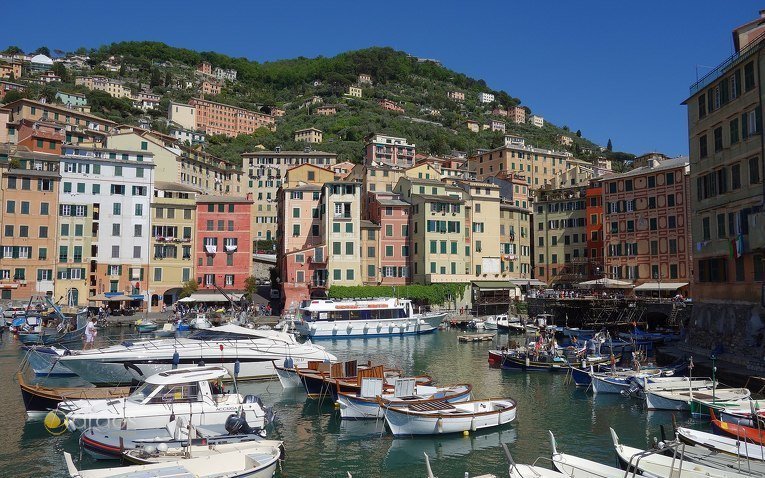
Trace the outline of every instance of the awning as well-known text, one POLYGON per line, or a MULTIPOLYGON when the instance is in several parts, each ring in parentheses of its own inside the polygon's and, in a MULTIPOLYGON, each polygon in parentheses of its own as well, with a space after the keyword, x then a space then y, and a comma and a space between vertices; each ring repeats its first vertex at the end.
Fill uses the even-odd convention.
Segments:
POLYGON ((685 282, 680 282, 676 283, 672 282, 648 282, 635 287, 634 291, 657 291, 664 290, 673 291, 689 285, 689 283, 685 282))
POLYGON ((547 284, 537 279, 511 279, 512 283, 518 286, 547 286, 547 284))
POLYGON ((627 289, 635 287, 631 282, 617 280, 613 279, 605 278, 600 279, 592 280, 583 282, 576 284, 576 287, 581 288, 599 288, 622 289, 627 289))
MULTIPOLYGON (((218 293, 194 293, 189 296, 185 298, 179 300, 179 302, 229 302, 229 300, 225 295, 218 293)), ((242 294, 231 293, 227 294, 230 298, 232 300, 236 302, 241 300, 242 294)))
POLYGON ((472 285, 482 291, 515 289, 516 285, 509 281, 472 281, 472 285))
POLYGON ((114 302, 112 301, 121 302, 127 302, 137 300, 143 300, 143 296, 133 296, 121 294, 112 294, 108 295, 104 294, 98 294, 88 298, 89 302, 114 302))

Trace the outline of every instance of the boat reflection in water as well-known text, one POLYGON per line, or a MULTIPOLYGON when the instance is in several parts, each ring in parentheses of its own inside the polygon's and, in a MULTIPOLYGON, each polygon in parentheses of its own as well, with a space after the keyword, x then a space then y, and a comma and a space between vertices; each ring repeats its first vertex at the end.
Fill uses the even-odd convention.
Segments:
POLYGON ((408 466, 421 465, 423 461, 423 453, 427 453, 431 460, 438 460, 465 456, 475 451, 492 449, 500 450, 503 443, 508 445, 517 441, 517 431, 514 427, 492 432, 483 432, 472 433, 467 436, 456 435, 448 436, 435 436, 404 438, 394 438, 384 460, 386 468, 390 469, 408 466))

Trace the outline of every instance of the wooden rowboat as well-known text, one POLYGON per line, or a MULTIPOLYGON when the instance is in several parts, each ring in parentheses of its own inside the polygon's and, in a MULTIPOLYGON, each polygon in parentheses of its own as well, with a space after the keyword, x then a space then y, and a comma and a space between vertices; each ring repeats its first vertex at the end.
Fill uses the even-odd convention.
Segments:
POLYGON ((131 387, 106 387, 102 388, 92 387, 60 387, 56 388, 26 383, 22 372, 17 372, 16 378, 21 390, 23 400, 28 418, 40 417, 57 408, 59 403, 66 400, 95 399, 108 399, 125 397, 131 393, 131 387))

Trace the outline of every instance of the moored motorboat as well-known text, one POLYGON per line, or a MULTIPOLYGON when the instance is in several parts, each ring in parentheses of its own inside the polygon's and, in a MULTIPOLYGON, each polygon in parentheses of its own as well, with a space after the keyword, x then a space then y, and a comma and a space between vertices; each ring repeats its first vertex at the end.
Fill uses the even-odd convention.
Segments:
POLYGON ((554 436, 552 432, 548 431, 552 450, 551 459, 554 469, 568 477, 585 478, 624 478, 625 474, 623 470, 572 455, 562 453, 557 450, 557 444, 554 436))
POLYGON ((715 477, 720 478, 735 478, 748 476, 747 475, 712 467, 682 459, 678 456, 668 456, 655 452, 648 452, 642 449, 630 447, 620 443, 616 432, 610 428, 613 444, 619 461, 623 468, 630 470, 636 470, 644 476, 654 477, 699 478, 715 477))
POLYGON ((46 346, 25 346, 21 348, 26 350, 27 354, 25 358, 29 366, 37 376, 56 377, 69 377, 77 375, 60 362, 60 356, 53 348, 46 346))
POLYGON ((446 315, 446 312, 435 312, 415 313, 411 300, 394 298, 381 298, 368 300, 316 300, 304 301, 300 308, 300 320, 295 322, 296 330, 302 335, 317 339, 321 338, 336 339, 344 338, 423 334, 432 332, 438 329, 446 315))
POLYGON ((69 431, 82 430, 107 423, 125 429, 162 428, 174 418, 183 417, 187 423, 197 426, 223 424, 232 413, 239 413, 253 426, 262 428, 271 416, 258 397, 250 395, 243 397, 237 393, 224 393, 219 381, 228 375, 226 368, 207 366, 172 370, 153 375, 127 397, 108 400, 67 400, 59 404, 58 409, 65 414, 69 431))
POLYGON ((78 470, 75 465, 70 454, 65 452, 65 456, 68 472, 71 478, 103 478, 130 477, 177 478, 184 477, 207 478, 238 478, 242 477, 255 478, 271 478, 276 470, 280 456, 280 451, 272 451, 272 453, 262 453, 262 447, 257 442, 253 442, 250 447, 242 446, 233 450, 215 454, 207 454, 197 457, 126 467, 106 468, 87 470, 78 470))
POLYGON ((755 444, 733 438, 717 435, 710 433, 683 427, 677 427, 676 433, 679 440, 687 444, 702 447, 706 449, 713 450, 730 455, 744 461, 751 460, 765 462, 765 446, 755 444))
POLYGON ((150 333, 156 331, 159 325, 152 321, 139 319, 136 323, 136 329, 139 334, 146 333, 150 333))
POLYGON ((498 316, 490 316, 483 320, 483 328, 486 330, 498 330, 498 316))
POLYGON ((386 422, 393 435, 420 435, 443 434, 471 431, 504 425, 515 419, 516 413, 516 402, 511 398, 468 401, 457 403, 449 403, 441 401, 409 405, 402 407, 389 406, 382 400, 377 401, 383 409, 386 422))
POLYGON ((27 383, 22 372, 17 372, 16 378, 20 388, 25 409, 28 418, 36 418, 45 416, 49 411, 57 409, 61 402, 69 400, 90 400, 113 399, 125 397, 130 393, 132 387, 107 387, 103 388, 89 387, 64 387, 56 388, 27 383))
POLYGON ((202 363, 214 363, 226 367, 232 378, 237 371, 236 380, 270 379, 274 377, 273 362, 291 358, 297 366, 303 365, 310 360, 320 360, 336 361, 335 357, 323 348, 310 342, 300 343, 293 335, 277 331, 261 331, 233 325, 227 325, 204 330, 195 331, 188 338, 158 339, 135 341, 125 341, 120 344, 103 348, 74 351, 55 349, 61 357, 60 362, 88 382, 98 385, 110 385, 130 383, 134 380, 143 381, 149 376, 181 366, 193 366, 202 363))
POLYGON ((122 456, 127 463, 138 464, 164 463, 195 458, 214 456, 234 451, 246 451, 251 455, 263 455, 264 460, 273 457, 280 458, 283 454, 283 442, 276 440, 253 439, 249 441, 215 442, 209 442, 202 444, 195 444, 178 447, 169 447, 149 445, 126 451, 122 456))
POLYGON ((397 407, 434 401, 444 401, 450 403, 459 403, 470 399, 472 386, 468 384, 453 385, 445 387, 417 386, 414 379, 395 379, 393 393, 384 393, 382 379, 363 379, 360 392, 354 393, 340 392, 337 399, 342 419, 375 419, 383 417, 383 413, 378 402, 378 398, 383 400, 389 406, 397 407))

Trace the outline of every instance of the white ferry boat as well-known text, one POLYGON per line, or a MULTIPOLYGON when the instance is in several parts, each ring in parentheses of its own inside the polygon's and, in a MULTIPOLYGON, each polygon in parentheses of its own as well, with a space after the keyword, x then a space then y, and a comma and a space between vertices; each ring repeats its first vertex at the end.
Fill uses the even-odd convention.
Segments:
POLYGON ((428 313, 415 313, 410 299, 379 298, 377 299, 351 300, 317 300, 303 301, 299 310, 299 320, 295 325, 298 332, 313 339, 328 338, 349 338, 423 334, 431 332, 437 329, 445 317, 446 312, 428 313))

